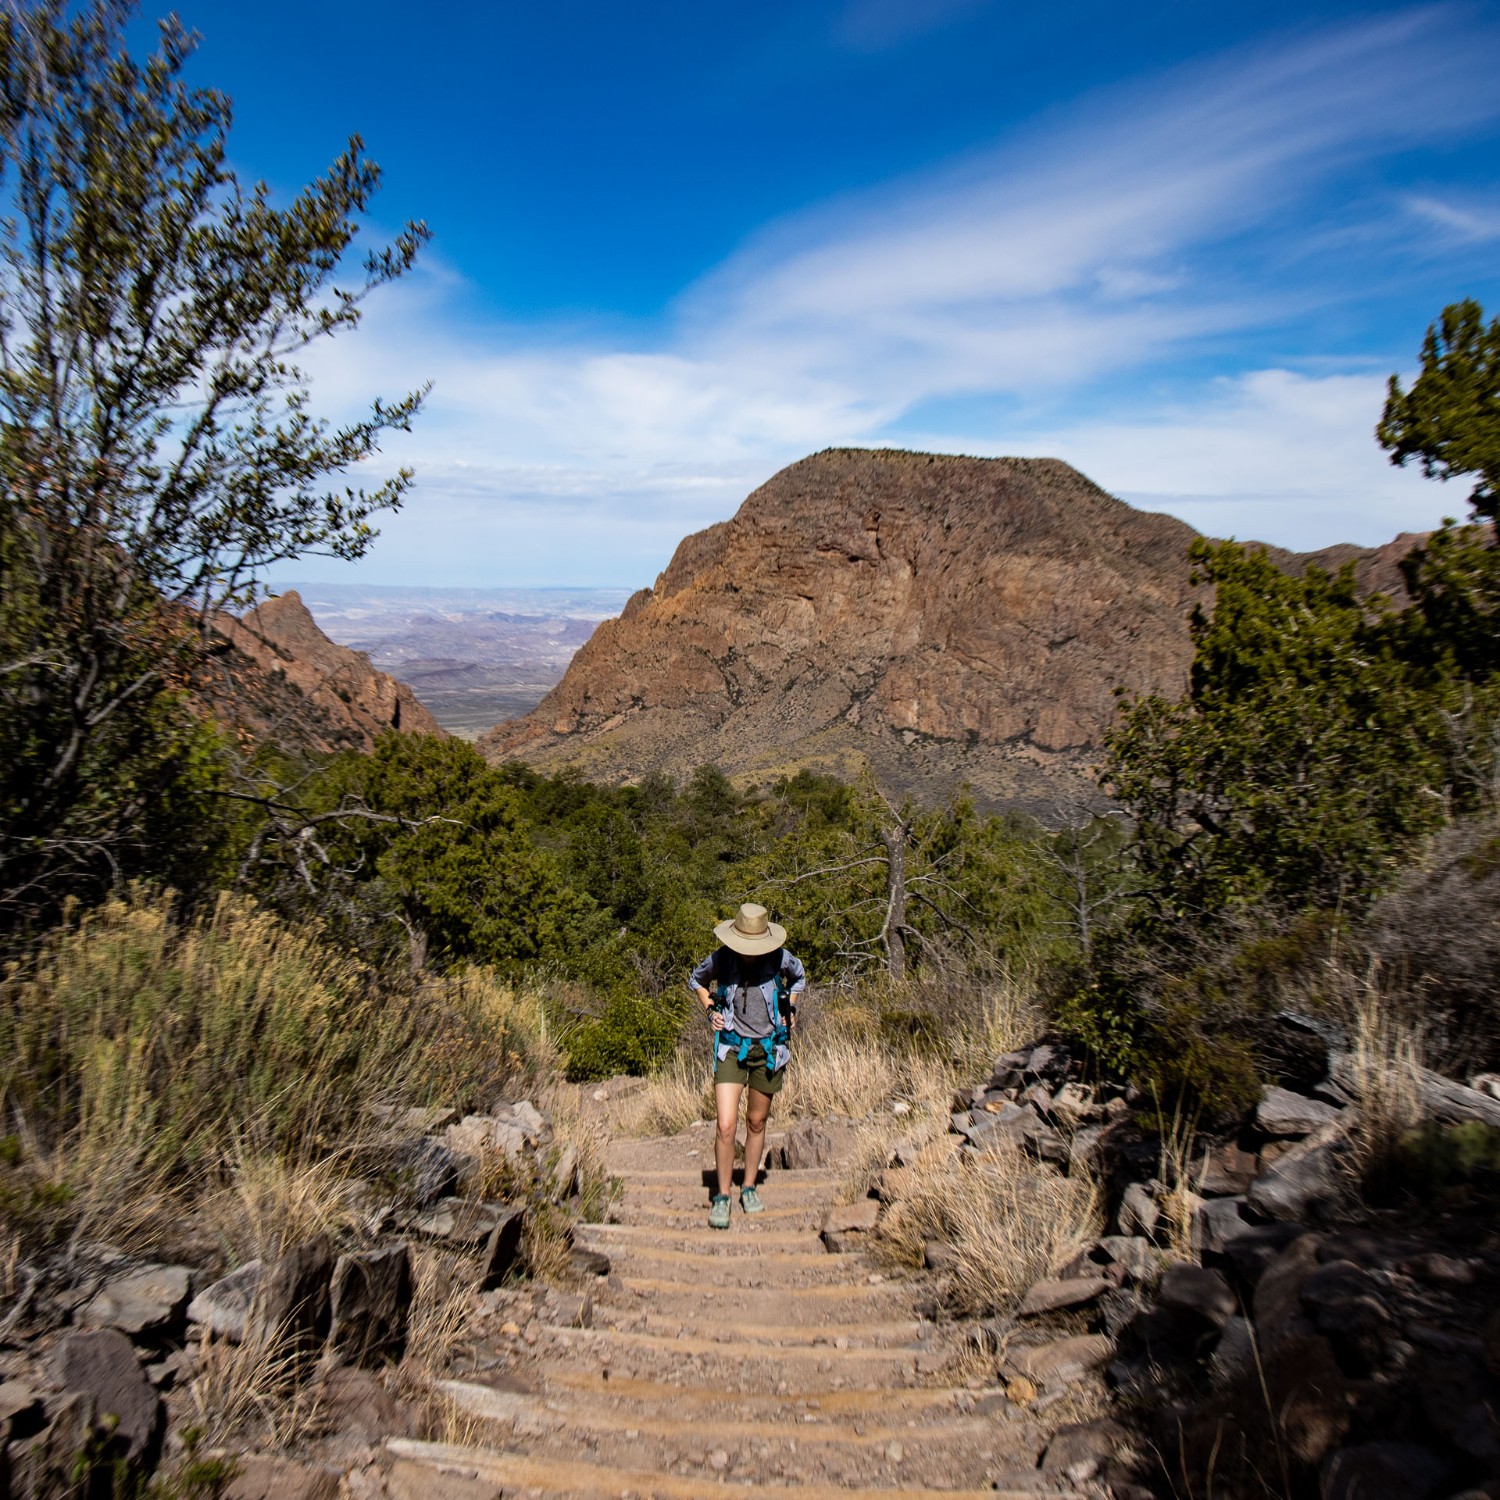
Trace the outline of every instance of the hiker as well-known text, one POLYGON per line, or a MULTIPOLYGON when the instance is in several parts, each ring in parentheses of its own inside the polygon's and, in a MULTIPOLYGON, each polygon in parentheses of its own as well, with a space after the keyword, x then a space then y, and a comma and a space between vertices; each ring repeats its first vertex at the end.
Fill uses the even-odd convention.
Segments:
POLYGON ((743 1212, 754 1214, 764 1210, 756 1186, 772 1099, 784 1082, 790 1038, 796 1024, 796 1002, 807 982, 802 962, 785 949, 786 929, 770 921, 763 905, 742 903, 734 919, 719 923, 714 930, 721 946, 694 969, 689 982, 713 1027, 717 1127, 715 1142, 716 1186, 709 1215, 711 1228, 728 1229, 736 1130, 741 1095, 747 1086, 745 1165, 740 1201, 743 1212))

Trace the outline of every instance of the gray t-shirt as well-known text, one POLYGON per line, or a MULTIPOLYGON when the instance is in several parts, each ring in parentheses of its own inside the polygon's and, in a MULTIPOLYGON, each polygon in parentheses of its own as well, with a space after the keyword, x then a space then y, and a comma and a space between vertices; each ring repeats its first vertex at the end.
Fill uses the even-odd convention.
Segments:
POLYGON ((801 992, 807 981, 801 961, 783 948, 766 955, 746 957, 722 946, 694 969, 690 981, 690 987, 707 989, 717 997, 716 985, 726 982, 731 988, 729 997, 733 1013, 732 1029, 744 1038, 766 1038, 773 1034, 770 1006, 778 973, 785 971, 791 983, 789 993, 793 996, 801 992))

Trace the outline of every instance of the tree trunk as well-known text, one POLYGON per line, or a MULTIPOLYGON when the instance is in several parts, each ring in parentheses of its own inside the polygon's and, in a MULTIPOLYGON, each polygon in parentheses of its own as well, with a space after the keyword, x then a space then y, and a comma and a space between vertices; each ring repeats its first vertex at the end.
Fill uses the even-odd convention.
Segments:
POLYGON ((904 977, 906 962, 905 938, 907 895, 904 855, 908 826, 903 820, 893 828, 884 830, 881 835, 887 858, 887 909, 884 933, 888 972, 891 979, 899 981, 904 977))

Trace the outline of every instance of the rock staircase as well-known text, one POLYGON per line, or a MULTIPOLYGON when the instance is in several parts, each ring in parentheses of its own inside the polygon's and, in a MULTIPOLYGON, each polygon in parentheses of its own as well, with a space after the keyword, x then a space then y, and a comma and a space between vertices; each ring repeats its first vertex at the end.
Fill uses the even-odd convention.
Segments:
POLYGON ((1046 1437, 1025 1413, 954 1378, 952 1341, 918 1307, 920 1287, 879 1272, 861 1254, 828 1254, 818 1231, 837 1193, 838 1170, 773 1171, 761 1188, 767 1211, 753 1219, 736 1209, 729 1232, 706 1228, 711 1133, 701 1128, 673 1138, 615 1142, 610 1165, 624 1186, 609 1223, 583 1227, 579 1241, 608 1255, 613 1269, 571 1326, 539 1325, 525 1330, 531 1342, 477 1330, 472 1379, 445 1382, 443 1390, 474 1423, 475 1440, 461 1445, 391 1439, 393 1492, 471 1497, 556 1496, 686 1500, 740 1485, 792 1497, 1068 1495, 1034 1468, 1046 1437))

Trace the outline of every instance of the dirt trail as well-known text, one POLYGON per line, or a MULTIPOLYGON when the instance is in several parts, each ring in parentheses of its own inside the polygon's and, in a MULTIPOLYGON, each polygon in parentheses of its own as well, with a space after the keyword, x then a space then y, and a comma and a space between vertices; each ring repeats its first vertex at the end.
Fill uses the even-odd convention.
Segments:
POLYGON ((1034 1465, 1044 1435, 1023 1413, 954 1379, 951 1340, 921 1313, 921 1286, 884 1275, 859 1255, 829 1255, 818 1236, 823 1217, 836 1198, 838 1170, 772 1171, 761 1186, 767 1212, 752 1219, 736 1207, 729 1232, 707 1229, 709 1132, 704 1127, 670 1139, 616 1141, 609 1162, 624 1188, 609 1224, 584 1226, 579 1241, 610 1256, 612 1273, 594 1283, 592 1326, 528 1328, 534 1344, 490 1332, 477 1340, 471 1378, 446 1384, 446 1393, 477 1421, 471 1446, 391 1441, 398 1458, 435 1469, 432 1494, 441 1494, 444 1474, 456 1494, 465 1474, 513 1496, 696 1497, 722 1486, 758 1486, 792 1497, 1064 1494, 1042 1486, 1034 1465))

